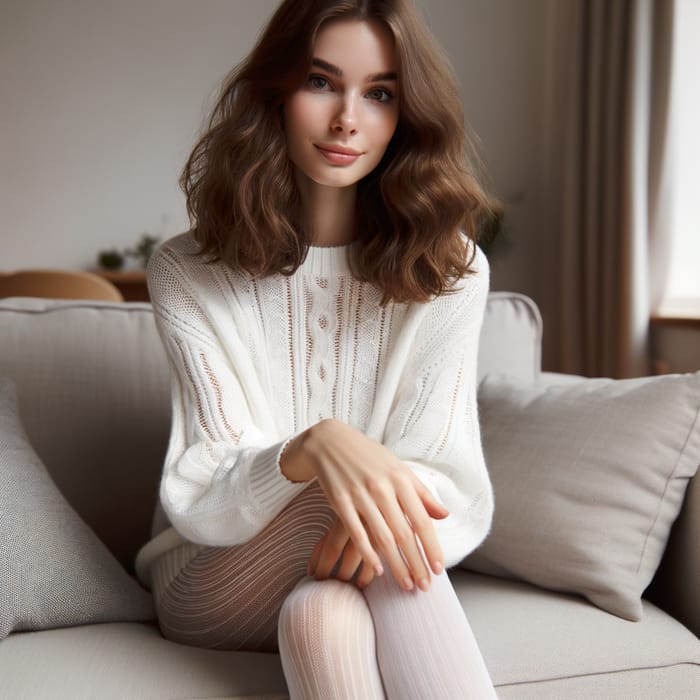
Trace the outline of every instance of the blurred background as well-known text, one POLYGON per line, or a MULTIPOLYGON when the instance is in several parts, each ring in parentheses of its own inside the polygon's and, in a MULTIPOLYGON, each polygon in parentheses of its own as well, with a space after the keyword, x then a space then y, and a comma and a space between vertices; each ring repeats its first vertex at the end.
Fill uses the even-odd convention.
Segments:
MULTIPOLYGON (((460 84, 465 114, 484 164, 487 185, 504 205, 503 227, 489 249, 493 287, 529 294, 542 309, 545 325, 544 368, 590 375, 625 376, 700 368, 700 223, 693 206, 700 195, 696 166, 700 159, 699 49, 700 1, 684 0, 418 0, 418 4, 454 66, 460 84)), ((0 0, 0 271, 28 268, 96 269, 98 250, 133 248, 145 234, 162 240, 188 229, 184 198, 176 181, 228 71, 249 52, 277 0, 127 0, 0 0)))

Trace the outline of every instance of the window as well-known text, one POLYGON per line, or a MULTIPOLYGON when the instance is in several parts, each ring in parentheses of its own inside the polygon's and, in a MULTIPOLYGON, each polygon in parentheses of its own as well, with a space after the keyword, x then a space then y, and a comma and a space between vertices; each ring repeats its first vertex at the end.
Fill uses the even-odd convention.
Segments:
POLYGON ((700 2, 696 0, 676 0, 675 6, 671 119, 673 149, 671 158, 672 168, 672 188, 670 206, 670 221, 672 236, 669 272, 664 306, 692 309, 700 313, 700 40, 700 2))

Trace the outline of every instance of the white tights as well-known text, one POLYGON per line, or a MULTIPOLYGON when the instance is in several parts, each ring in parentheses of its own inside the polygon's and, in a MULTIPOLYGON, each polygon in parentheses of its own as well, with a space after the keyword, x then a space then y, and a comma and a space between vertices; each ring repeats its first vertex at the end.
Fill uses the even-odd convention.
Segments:
POLYGON ((329 528, 333 514, 318 485, 311 484, 256 538, 238 547, 220 548, 187 545, 167 553, 153 567, 153 589, 161 630, 166 637, 182 643, 218 649, 279 650, 291 700, 490 700, 497 697, 475 638, 446 573, 431 577, 430 591, 406 591, 397 584, 385 562, 385 575, 375 578, 362 592, 351 584, 333 579, 318 582, 306 575, 306 566, 316 542, 329 528))
POLYGON ((279 650, 292 699, 331 698, 426 700, 490 699, 496 697, 489 675, 467 620, 446 573, 432 577, 430 590, 426 593, 416 589, 408 593, 398 585, 385 566, 385 575, 376 579, 362 592, 355 587, 333 579, 319 582, 307 577, 300 582, 284 602, 279 617, 279 650))

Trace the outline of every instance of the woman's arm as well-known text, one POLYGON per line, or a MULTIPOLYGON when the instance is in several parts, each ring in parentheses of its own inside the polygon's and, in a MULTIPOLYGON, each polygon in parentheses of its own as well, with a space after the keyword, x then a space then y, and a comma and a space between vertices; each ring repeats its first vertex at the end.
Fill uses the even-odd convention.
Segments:
MULTIPOLYGON (((405 532, 406 519, 419 525, 413 527, 430 563, 442 563, 438 539, 448 547, 448 565, 453 565, 482 540, 490 525, 493 501, 481 447, 476 400, 476 364, 479 334, 488 290, 488 266, 483 255, 479 253, 476 274, 468 277, 459 293, 443 299, 431 310, 416 337, 411 358, 403 372, 384 423, 383 445, 377 443, 346 426, 329 435, 323 449, 329 461, 328 476, 319 476, 320 483, 332 483, 337 474, 344 474, 352 498, 342 495, 347 511, 336 510, 342 522, 334 525, 310 563, 310 572, 321 578, 327 577, 350 538, 353 559, 358 551, 366 564, 375 565, 366 541, 375 542, 377 550, 394 555, 407 542, 409 567, 415 582, 426 571, 417 560, 414 547, 416 541, 405 532), (437 539, 430 518, 437 519, 437 539), (376 509, 367 505, 367 499, 375 501, 376 509), (410 491, 420 495, 418 499, 406 495, 410 491), (387 526, 392 537, 393 541, 387 540, 387 526), (448 508, 437 509, 439 502, 448 508)), ((394 556, 392 570, 400 582, 406 570, 394 556)), ((343 561, 341 568, 344 577, 352 564, 343 561)))
POLYGON ((278 435, 270 418, 273 413, 261 391, 256 392, 250 375, 237 366, 231 347, 243 346, 239 338, 223 338, 198 297, 197 280, 192 280, 194 264, 181 252, 170 249, 166 243, 153 254, 148 266, 148 280, 156 323, 171 369, 172 415, 171 433, 161 481, 160 496, 165 513, 177 531, 190 541, 217 546, 230 546, 249 540, 274 518, 305 486, 288 480, 279 469, 279 455, 292 435, 278 435))
POLYGON ((477 364, 480 334, 489 288, 489 269, 485 256, 479 250, 475 262, 476 273, 464 279, 464 287, 452 298, 443 299, 445 313, 440 312, 441 324, 435 319, 428 328, 424 328, 412 362, 405 369, 386 422, 382 442, 404 462, 449 511, 450 516, 435 523, 438 538, 443 548, 446 567, 454 566, 481 543, 489 532, 493 511, 493 494, 482 449, 477 401, 477 364))
MULTIPOLYGON (((283 473, 306 480, 315 476, 362 559, 377 574, 383 573, 378 551, 383 555, 397 580, 409 590, 416 583, 429 581, 429 574, 419 547, 416 535, 434 572, 439 573, 443 569, 442 554, 430 517, 445 517, 447 513, 410 469, 385 447, 349 425, 336 420, 324 420, 292 441, 280 460, 283 473)), ((328 566, 328 554, 321 563, 321 567, 328 566)), ((339 544, 338 538, 332 538, 331 543, 339 544)))

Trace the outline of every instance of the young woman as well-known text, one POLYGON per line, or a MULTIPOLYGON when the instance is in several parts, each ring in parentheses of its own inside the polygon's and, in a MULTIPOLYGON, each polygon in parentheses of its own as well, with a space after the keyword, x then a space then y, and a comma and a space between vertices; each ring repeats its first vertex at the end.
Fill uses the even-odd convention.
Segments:
POLYGON ((493 499, 481 448, 475 398, 477 346, 488 286, 488 266, 475 242, 478 223, 489 203, 467 166, 461 109, 452 74, 408 0, 285 0, 273 16, 252 53, 228 78, 207 129, 181 176, 193 229, 164 243, 149 261, 148 278, 158 328, 171 365, 173 420, 153 538, 139 553, 136 570, 153 590, 163 635, 181 643, 221 649, 279 650, 292 698, 424 699, 496 697, 477 644, 446 573, 485 538, 491 522, 493 499))

